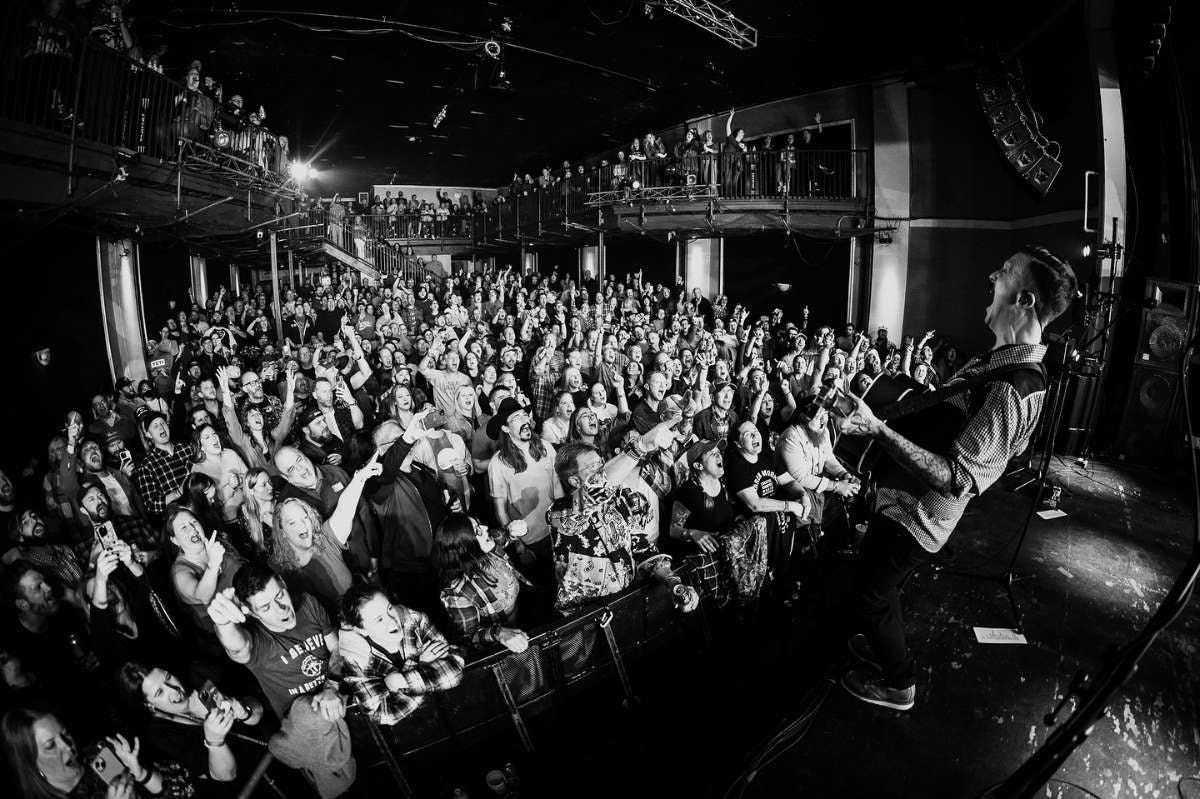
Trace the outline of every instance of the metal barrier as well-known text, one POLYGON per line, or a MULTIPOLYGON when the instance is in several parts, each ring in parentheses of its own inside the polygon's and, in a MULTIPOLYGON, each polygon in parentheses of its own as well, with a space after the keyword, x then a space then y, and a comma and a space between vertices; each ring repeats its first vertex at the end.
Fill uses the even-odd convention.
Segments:
POLYGON ((509 725, 526 751, 532 751, 536 745, 526 725, 525 718, 557 704, 592 678, 615 671, 622 687, 626 706, 637 701, 626 663, 669 635, 681 635, 687 618, 703 625, 702 608, 685 617, 674 607, 670 592, 657 583, 634 587, 611 597, 607 603, 553 626, 531 632, 529 647, 520 655, 503 650, 475 659, 466 666, 461 684, 451 691, 431 696, 415 713, 391 727, 378 727, 395 756, 412 758, 436 746, 509 725))
POLYGON ((436 276, 434 272, 420 263, 417 258, 406 254, 402 247, 374 234, 379 228, 380 217, 346 214, 334 218, 326 208, 312 208, 300 214, 299 223, 293 223, 287 228, 288 234, 294 241, 317 239, 336 247, 378 271, 381 279, 393 280, 400 278, 416 282, 436 276))
POLYGON ((543 187, 538 184, 517 183, 503 190, 499 201, 475 212, 474 233, 476 242, 516 242, 519 233, 539 230, 546 223, 576 220, 586 223, 597 207, 622 202, 655 202, 662 196, 670 196, 676 202, 689 199, 745 200, 817 200, 844 201, 857 199, 866 180, 867 150, 783 149, 740 153, 692 154, 680 160, 658 159, 632 161, 595 168, 543 187))
POLYGON ((0 19, 0 53, 4 77, 0 79, 0 118, 57 131, 77 139, 131 151, 145 157, 166 161, 180 157, 180 140, 193 140, 236 155, 261 170, 287 175, 287 144, 268 129, 227 115, 211 97, 183 85, 87 36, 80 38, 78 30, 60 19, 47 16, 39 5, 19 1, 7 3, 0 19))
POLYGON ((397 215, 381 214, 366 214, 357 216, 367 228, 369 234, 378 239, 400 239, 415 238, 432 239, 471 238, 473 215, 469 213, 459 213, 439 218, 435 213, 406 213, 397 215))

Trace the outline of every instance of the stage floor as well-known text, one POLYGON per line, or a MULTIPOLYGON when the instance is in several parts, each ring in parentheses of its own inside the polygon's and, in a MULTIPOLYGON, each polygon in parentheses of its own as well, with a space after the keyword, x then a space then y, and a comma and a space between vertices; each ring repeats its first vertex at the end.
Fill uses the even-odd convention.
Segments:
MULTIPOLYGON (((1108 646, 1125 641, 1148 620, 1183 564, 1189 545, 1190 512, 1182 478, 1118 465, 1093 464, 1086 471, 1070 460, 1055 460, 1051 478, 1065 488, 1060 503, 1066 517, 1035 521, 1018 564, 1016 592, 1025 614, 1026 645, 978 644, 971 628, 1011 626, 1009 604, 1001 585, 923 568, 907 583, 904 596, 909 638, 918 662, 917 705, 905 714, 862 704, 831 683, 827 698, 801 742, 761 770, 742 796, 971 797, 1005 777, 1047 738, 1042 717, 1053 708, 1079 667, 1095 666, 1108 646)), ((633 668, 633 685, 643 701, 632 710, 621 710, 617 686, 604 686, 531 726, 538 754, 522 756, 502 740, 492 752, 476 752, 433 782, 466 785, 473 795, 483 771, 515 757, 523 769, 523 796, 589 796, 724 797, 749 755, 798 712, 802 695, 821 683, 826 664, 815 638, 815 621, 840 582, 836 568, 824 586, 811 588, 791 618, 755 628, 714 623, 714 646, 707 651, 686 643, 633 668)), ((1112 701, 1108 716, 1057 775, 1103 797, 1175 797, 1182 778, 1200 776, 1200 603, 1195 603, 1151 649, 1131 683, 1112 701)), ((1031 498, 997 487, 975 501, 952 539, 946 567, 989 574, 1003 571, 1031 498)), ((1086 792, 1055 782, 1045 796, 1082 798, 1086 792)), ((1200 783, 1183 780, 1182 796, 1200 796, 1200 783)))

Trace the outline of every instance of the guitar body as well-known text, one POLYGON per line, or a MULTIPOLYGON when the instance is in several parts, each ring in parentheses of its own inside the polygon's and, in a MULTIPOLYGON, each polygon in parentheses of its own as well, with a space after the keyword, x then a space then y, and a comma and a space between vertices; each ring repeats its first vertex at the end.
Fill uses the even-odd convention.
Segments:
MULTIPOLYGON (((905 399, 925 391, 926 387, 906 375, 894 375, 882 374, 875 378, 861 398, 881 420, 889 420, 888 412, 905 399)), ((860 436, 840 436, 835 448, 835 455, 853 471, 863 476, 873 473, 877 464, 882 457, 886 457, 873 440, 860 436)))

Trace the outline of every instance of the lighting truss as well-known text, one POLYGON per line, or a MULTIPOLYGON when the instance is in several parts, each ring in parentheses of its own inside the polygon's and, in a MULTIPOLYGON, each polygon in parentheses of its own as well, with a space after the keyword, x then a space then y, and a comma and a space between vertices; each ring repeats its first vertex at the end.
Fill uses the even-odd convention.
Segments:
POLYGON ((682 202, 698 200, 713 199, 717 197, 716 191, 709 185, 698 185, 696 186, 682 186, 650 187, 635 189, 619 189, 590 193, 585 204, 590 207, 598 207, 622 203, 643 202, 682 202))
POLYGON ((220 150, 194 140, 180 139, 179 165, 191 172, 229 180, 237 187, 253 189, 281 199, 297 200, 303 193, 297 183, 289 176, 261 169, 257 165, 226 150, 220 150))
POLYGON ((757 47, 757 30, 718 5, 708 0, 662 0, 661 6, 665 11, 717 36, 742 51, 757 47))

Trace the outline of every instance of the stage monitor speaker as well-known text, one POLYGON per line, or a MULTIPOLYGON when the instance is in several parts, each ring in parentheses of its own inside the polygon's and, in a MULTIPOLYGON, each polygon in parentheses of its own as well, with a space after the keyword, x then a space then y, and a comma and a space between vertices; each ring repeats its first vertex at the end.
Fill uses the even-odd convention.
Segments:
POLYGON ((1193 329, 1196 308, 1195 285, 1181 282, 1152 279, 1147 280, 1145 298, 1155 306, 1144 310, 1135 359, 1137 364, 1170 369, 1175 369, 1193 329))
POLYGON ((1174 465, 1185 451, 1182 392, 1179 383, 1179 366, 1187 343, 1195 334, 1197 322, 1197 284, 1149 278, 1147 282, 1145 297, 1155 305, 1144 309, 1126 401, 1115 443, 1115 449, 1127 459, 1154 465, 1174 465))

